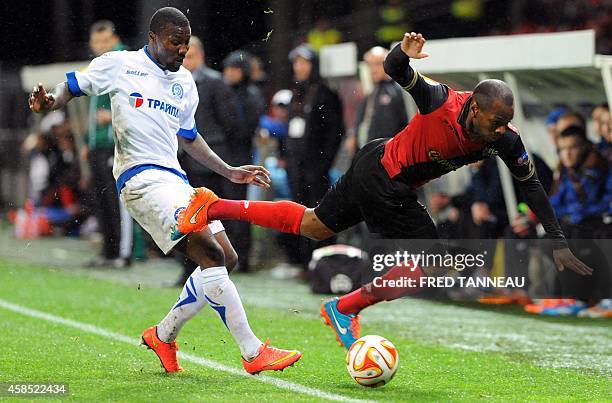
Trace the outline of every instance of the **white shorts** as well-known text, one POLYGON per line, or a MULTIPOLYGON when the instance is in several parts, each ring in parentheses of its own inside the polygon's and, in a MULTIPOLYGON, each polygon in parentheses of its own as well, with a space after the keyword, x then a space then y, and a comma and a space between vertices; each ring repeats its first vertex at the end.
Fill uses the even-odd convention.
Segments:
MULTIPOLYGON (((177 229, 177 220, 180 210, 187 206, 195 189, 177 175, 167 171, 155 169, 148 169, 137 174, 126 182, 121 192, 120 196, 131 216, 150 234, 157 245, 165 254, 169 253, 172 249, 183 237, 172 240, 172 235, 177 229)), ((212 221, 207 228, 214 234, 225 230, 220 221, 212 221)))

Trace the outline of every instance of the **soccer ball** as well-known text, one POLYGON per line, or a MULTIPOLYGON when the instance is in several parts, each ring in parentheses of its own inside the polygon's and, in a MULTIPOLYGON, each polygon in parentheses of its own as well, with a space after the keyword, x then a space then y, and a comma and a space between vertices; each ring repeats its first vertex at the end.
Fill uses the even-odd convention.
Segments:
POLYGON ((394 345, 388 340, 380 336, 374 335, 366 335, 355 341, 348 350, 346 358, 347 369, 350 375, 355 381, 361 385, 369 387, 376 387, 381 386, 391 381, 396 372, 399 365, 399 357, 398 352, 394 345))

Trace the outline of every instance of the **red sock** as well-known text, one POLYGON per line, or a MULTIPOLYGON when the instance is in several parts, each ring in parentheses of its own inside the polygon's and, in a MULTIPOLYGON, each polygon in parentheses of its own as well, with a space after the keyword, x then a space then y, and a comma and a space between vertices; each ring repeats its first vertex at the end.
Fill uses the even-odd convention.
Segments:
POLYGON ((339 299, 337 307, 340 312, 346 314, 357 314, 363 309, 384 300, 389 301, 418 292, 422 289, 419 285, 419 278, 424 277, 424 274, 421 268, 417 266, 412 271, 410 262, 407 266, 400 265, 392 268, 377 280, 364 285, 359 289, 343 296, 339 299), (393 280, 407 283, 410 278, 413 282, 413 285, 405 284, 396 284, 394 287, 390 287, 387 282, 384 287, 382 280, 393 280))
POLYGON ((299 235, 301 223, 306 207, 295 202, 287 201, 270 202, 266 201, 253 201, 220 199, 210 206, 208 213, 208 220, 235 220, 244 221, 264 227, 275 229, 279 231, 299 235))

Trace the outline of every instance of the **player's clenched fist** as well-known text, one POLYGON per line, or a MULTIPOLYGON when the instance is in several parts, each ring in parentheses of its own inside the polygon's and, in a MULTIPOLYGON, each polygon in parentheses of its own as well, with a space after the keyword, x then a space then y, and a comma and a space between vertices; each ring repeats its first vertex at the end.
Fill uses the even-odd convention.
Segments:
POLYGON ((401 50, 407 55, 411 58, 416 59, 421 59, 430 56, 426 53, 422 52, 423 47, 426 41, 424 37, 419 33, 412 32, 410 33, 405 33, 401 45, 401 50))
POLYGON ((50 110, 55 102, 53 95, 47 93, 44 88, 42 83, 40 83, 34 87, 32 92, 29 98, 29 106, 32 111, 38 113, 50 110))

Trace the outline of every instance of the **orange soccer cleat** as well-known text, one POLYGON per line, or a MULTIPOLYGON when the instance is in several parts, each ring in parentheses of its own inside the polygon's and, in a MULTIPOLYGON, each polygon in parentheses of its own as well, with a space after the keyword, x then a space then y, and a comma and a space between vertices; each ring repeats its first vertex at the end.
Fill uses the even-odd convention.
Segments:
POLYGON ((178 345, 175 341, 168 343, 162 341, 158 338, 156 326, 143 330, 142 337, 143 344, 155 352, 166 372, 170 373, 179 372, 183 370, 178 363, 177 359, 178 345))
POLYGON ((250 361, 246 361, 243 357, 242 362, 244 367, 247 372, 254 375, 266 370, 281 371, 285 368, 292 365, 300 359, 302 355, 299 351, 293 350, 284 350, 269 346, 269 339, 261 346, 256 357, 250 361))
POLYGON ((188 205, 180 214, 177 221, 178 227, 178 231, 182 234, 201 231, 208 225, 208 210, 212 204, 218 200, 219 198, 212 190, 202 187, 194 189, 194 193, 188 205))

